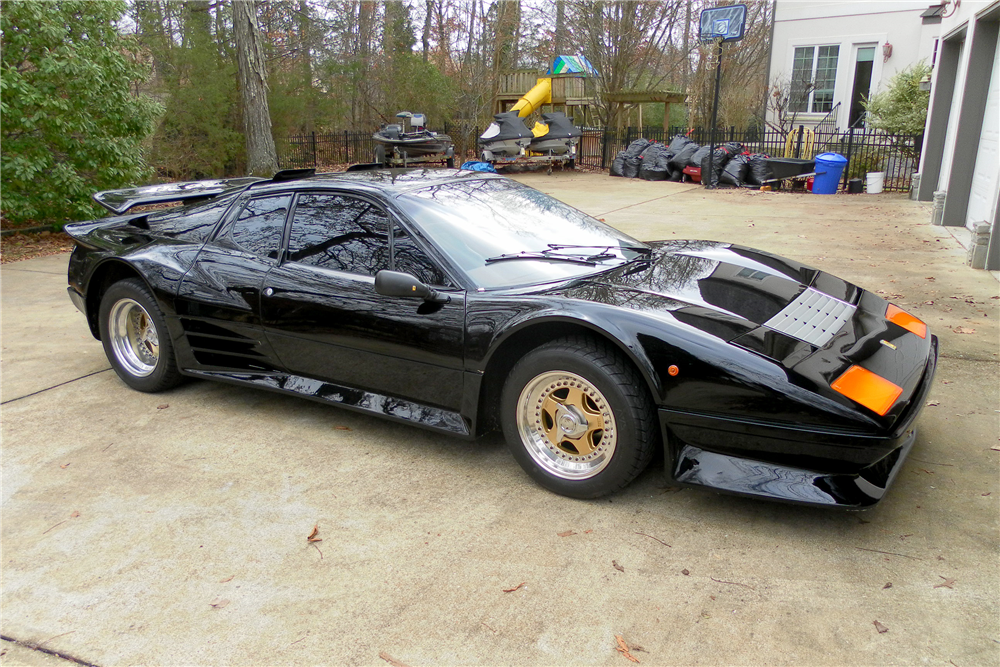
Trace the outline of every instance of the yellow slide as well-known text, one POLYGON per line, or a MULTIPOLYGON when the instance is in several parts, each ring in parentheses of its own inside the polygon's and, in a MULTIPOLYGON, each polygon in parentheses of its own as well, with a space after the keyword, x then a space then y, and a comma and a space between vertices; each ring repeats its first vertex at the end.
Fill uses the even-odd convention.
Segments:
MULTIPOLYGON (((519 117, 526 117, 545 104, 551 103, 551 78, 538 78, 535 86, 528 91, 510 110, 517 111, 519 117)), ((540 122, 536 122, 532 132, 535 137, 539 137, 545 135, 548 131, 548 127, 540 122)))
POLYGON ((540 78, 534 87, 529 90, 510 110, 518 111, 519 117, 526 117, 539 108, 544 104, 551 103, 551 78, 540 78))

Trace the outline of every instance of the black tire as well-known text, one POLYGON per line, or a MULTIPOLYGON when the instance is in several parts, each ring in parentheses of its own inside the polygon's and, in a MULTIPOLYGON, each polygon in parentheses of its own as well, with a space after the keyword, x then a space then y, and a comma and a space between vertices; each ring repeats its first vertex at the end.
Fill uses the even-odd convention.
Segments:
POLYGON ((455 166, 455 161, 454 157, 448 157, 446 160, 446 167, 452 170, 455 166))
POLYGON ((576 164, 575 163, 575 159, 570 159, 566 164, 567 168, 571 170, 575 169, 576 164))
POLYGON ((582 337, 557 339, 528 353, 512 369, 504 385, 501 402, 501 426, 513 456, 525 471, 544 488, 564 496, 585 499, 606 495, 622 489, 647 467, 659 443, 659 435, 653 404, 643 379, 634 366, 609 343, 582 337))
POLYGON ((154 297, 146 285, 136 277, 113 283, 102 296, 99 312, 99 325, 101 338, 107 357, 118 376, 133 389, 150 393, 162 391, 176 386, 182 379, 178 369, 172 344, 164 317, 154 297))

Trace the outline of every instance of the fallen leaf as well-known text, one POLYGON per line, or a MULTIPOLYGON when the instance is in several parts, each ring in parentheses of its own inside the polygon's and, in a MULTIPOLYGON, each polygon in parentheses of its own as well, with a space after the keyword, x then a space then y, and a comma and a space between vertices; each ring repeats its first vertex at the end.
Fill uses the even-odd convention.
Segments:
POLYGON ((307 542, 318 542, 323 540, 317 537, 318 533, 318 522, 314 527, 312 531, 307 538, 307 542))
POLYGON ((526 582, 522 582, 511 588, 507 589, 501 589, 506 593, 515 592, 526 585, 526 582))
POLYGON ((892 583, 891 582, 887 582, 882 588, 883 590, 888 589, 892 587, 892 583))
POLYGON ((617 563, 617 561, 613 560, 612 563, 613 567, 617 570, 621 572, 625 572, 624 567, 617 563))
POLYGON ((932 276, 933 277, 926 277, 925 280, 934 281, 936 280, 936 278, 932 276))
POLYGON ((351 431, 352 430, 350 427, 344 426, 334 426, 335 430, 351 431))
POLYGON ((60 467, 62 469, 66 469, 72 463, 68 463, 64 464, 61 464, 60 467))
POLYGON ((384 660, 390 664, 394 667, 408 667, 406 664, 392 657, 384 652, 380 652, 379 657, 384 660))
POLYGON ((70 518, 76 518, 80 516, 80 512, 78 511, 74 511, 70 514, 70 518))
POLYGON ((593 529, 589 529, 584 531, 584 534, 589 534, 593 532, 593 529))
POLYGON ((682 569, 681 573, 686 576, 690 575, 690 574, 689 570, 685 569, 682 569))
POLYGON ((972 334, 976 333, 976 328, 969 328, 962 326, 958 326, 953 328, 953 332, 957 334, 972 334))
POLYGON ((231 602, 225 598, 217 598, 210 603, 209 603, 212 607, 216 609, 220 609, 228 605, 231 602))
POLYGON ((626 643, 621 635, 615 635, 616 640, 618 645, 616 648, 616 650, 629 660, 636 663, 641 662, 631 654, 628 647, 626 643))
POLYGON ((220 580, 219 583, 226 583, 231 581, 234 579, 234 575, 232 575, 228 577, 220 580))
POLYGON ((169 404, 159 404, 156 409, 161 410, 166 409, 170 407, 169 404))
POLYGON ((746 226, 750 227, 752 227, 756 226, 752 223, 751 223, 746 226))
POLYGON ((1000 446, 992 446, 991 449, 993 451, 1000 451, 1000 446))
POLYGON ((953 590, 953 585, 957 580, 953 578, 949 578, 939 575, 940 578, 944 579, 944 582, 937 584, 932 587, 935 589, 945 587, 953 590))
POLYGON ((578 534, 572 530, 568 530, 558 533, 557 532, 557 536, 562 537, 566 537, 578 534))
POLYGON ((925 402, 925 406, 931 407, 935 406, 939 406, 940 402, 935 400, 930 400, 925 402))
POLYGON ((888 632, 888 627, 880 623, 880 622, 876 620, 872 622, 880 635, 881 634, 888 632))
POLYGON ((987 493, 982 493, 981 496, 990 496, 991 494, 991 492, 985 492, 987 493))

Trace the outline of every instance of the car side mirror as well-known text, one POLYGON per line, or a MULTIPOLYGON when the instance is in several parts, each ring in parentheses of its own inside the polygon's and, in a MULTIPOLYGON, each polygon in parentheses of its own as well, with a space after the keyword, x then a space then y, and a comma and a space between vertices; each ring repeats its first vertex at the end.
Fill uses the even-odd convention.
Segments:
POLYGON ((451 300, 449 296, 442 294, 423 283, 410 274, 386 270, 381 270, 375 276, 375 292, 383 296, 419 298, 434 303, 447 303, 451 300))

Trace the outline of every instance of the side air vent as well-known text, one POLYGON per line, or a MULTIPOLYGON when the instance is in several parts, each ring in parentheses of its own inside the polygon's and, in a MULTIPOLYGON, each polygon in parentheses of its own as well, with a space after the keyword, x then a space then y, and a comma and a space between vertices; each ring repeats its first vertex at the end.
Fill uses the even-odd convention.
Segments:
POLYGON ((781 311, 766 322, 764 326, 821 348, 828 343, 854 315, 856 308, 852 305, 811 288, 807 288, 781 311))

